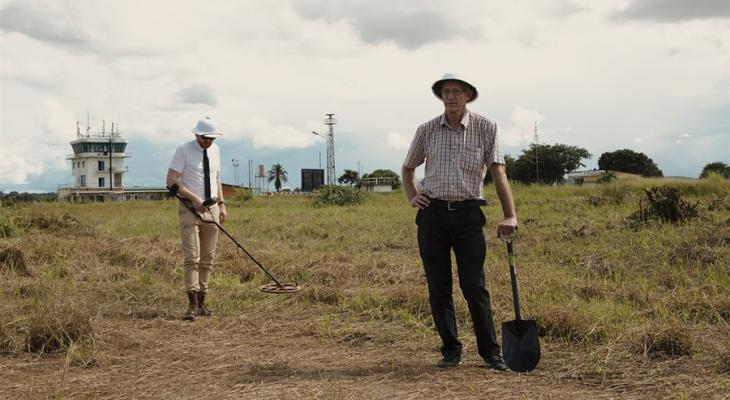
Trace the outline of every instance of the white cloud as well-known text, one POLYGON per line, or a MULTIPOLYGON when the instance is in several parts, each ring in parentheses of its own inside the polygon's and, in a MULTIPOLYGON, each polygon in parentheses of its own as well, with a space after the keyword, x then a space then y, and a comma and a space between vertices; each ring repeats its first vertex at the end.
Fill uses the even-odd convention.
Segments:
POLYGON ((624 9, 614 15, 617 19, 640 20, 646 20, 664 22, 671 22, 698 19, 714 19, 730 17, 730 6, 725 0, 632 0, 624 9))
POLYGON ((310 130, 303 128, 297 128, 287 125, 274 125, 267 121, 261 118, 251 118, 236 126, 234 126, 230 136, 233 138, 243 136, 251 139, 255 148, 304 148, 312 146, 317 140, 310 130))
POLYGON ((411 138, 409 136, 402 134, 398 132, 390 132, 386 139, 387 146, 393 149, 407 150, 410 146, 411 142, 411 138))
POLYGON ((16 185, 27 184, 29 176, 38 175, 44 171, 41 163, 33 163, 33 160, 23 154, 16 154, 17 149, 12 149, 8 147, 0 147, 0 174, 3 178, 2 183, 16 185))
MULTIPOLYGON (((391 42, 404 49, 415 49, 428 44, 451 39, 466 38, 478 39, 482 36, 478 26, 468 19, 460 18, 463 9, 458 7, 459 1, 453 0, 444 0, 425 2, 418 0, 405 0, 388 3, 386 9, 376 6, 370 1, 353 1, 343 2, 331 0, 305 0, 293 2, 294 8, 302 17, 312 19, 324 19, 333 23, 343 21, 355 31, 364 42, 374 44, 391 42)), ((477 5, 472 3, 470 9, 481 8, 477 5)))
POLYGON ((538 130, 541 122, 545 121, 545 117, 537 110, 531 110, 521 106, 518 106, 511 111, 508 123, 501 127, 502 137, 502 144, 511 146, 523 145, 534 142, 535 128, 535 123, 538 123, 538 130))
MULTIPOLYGON (((268 2, 215 1, 214 7, 206 3, 173 0, 108 2, 47 1, 0 1, 0 136, 3 140, 0 191, 23 182, 52 182, 50 172, 67 167, 77 119, 84 127, 88 109, 93 129, 115 121, 130 144, 148 143, 159 152, 192 137, 190 130, 201 116, 213 115, 225 131, 225 148, 251 158, 316 159, 325 142, 310 131, 327 132, 321 120, 327 112, 337 113, 336 144, 347 150, 337 158, 338 167, 355 167, 357 160, 371 168, 399 169, 416 126, 443 111, 430 92, 430 84, 447 70, 473 77, 481 95, 469 108, 499 122, 504 145, 519 147, 533 142, 535 120, 539 123, 540 142, 582 146, 594 154, 631 146, 653 150, 654 160, 672 160, 677 139, 692 144, 694 150, 715 160, 727 146, 728 129, 730 73, 727 68, 729 49, 726 21, 707 17, 707 3, 668 2, 674 19, 664 18, 662 24, 615 22, 614 13, 653 5, 653 12, 662 12, 657 1, 622 2, 632 7, 617 10, 617 3, 577 0, 490 2, 459 0, 384 2, 378 0, 349 2, 276 0, 268 2), (434 22, 440 29, 425 32, 414 20, 434 22), (467 9, 469 24, 460 24, 467 9)), ((150 148, 136 148, 132 161, 146 159, 145 169, 165 171, 169 156, 154 157, 150 148)), ((701 156, 691 163, 671 163, 672 171, 660 166, 667 175, 699 175, 701 156)))
POLYGON ((0 11, 0 30, 7 32, 16 32, 39 40, 71 47, 85 47, 90 41, 90 35, 80 27, 84 25, 76 24, 67 11, 71 9, 60 4, 52 2, 41 6, 39 2, 29 1, 13 1, 0 11))
POLYGON ((204 104, 214 106, 217 104, 217 99, 213 90, 205 85, 199 84, 194 84, 181 88, 178 94, 179 100, 181 103, 194 104, 204 104))

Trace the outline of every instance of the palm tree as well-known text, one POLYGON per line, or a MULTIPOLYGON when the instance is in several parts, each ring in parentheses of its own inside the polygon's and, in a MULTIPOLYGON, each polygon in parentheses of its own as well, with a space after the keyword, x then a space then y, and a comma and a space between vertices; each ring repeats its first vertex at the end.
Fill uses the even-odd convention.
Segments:
POLYGON ((287 172, 281 164, 277 163, 277 164, 272 165, 271 169, 268 172, 268 176, 267 178, 270 184, 273 180, 276 191, 279 192, 283 183, 285 183, 288 181, 287 172))

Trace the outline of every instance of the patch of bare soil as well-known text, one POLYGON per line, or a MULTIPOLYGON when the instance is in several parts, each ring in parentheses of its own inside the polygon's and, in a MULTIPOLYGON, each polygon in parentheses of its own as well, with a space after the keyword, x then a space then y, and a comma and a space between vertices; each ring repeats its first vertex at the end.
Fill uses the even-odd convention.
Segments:
POLYGON ((683 360, 654 361, 628 354, 586 354, 568 346, 544 343, 544 356, 538 368, 531 374, 502 373, 482 368, 469 332, 463 332, 466 347, 463 367, 444 371, 434 367, 438 357, 436 335, 410 341, 380 340, 385 333, 376 330, 360 329, 356 340, 323 337, 317 334, 315 325, 304 316, 284 312, 273 316, 259 315, 215 316, 190 323, 171 319, 100 319, 96 321, 98 359, 86 366, 68 363, 68 354, 0 356, 2 398, 14 399, 57 398, 80 399, 473 399, 652 399, 673 397, 681 387, 691 398, 722 399, 728 396, 716 382, 694 376, 683 360), (596 367, 588 370, 584 367, 586 358, 596 358, 596 367))

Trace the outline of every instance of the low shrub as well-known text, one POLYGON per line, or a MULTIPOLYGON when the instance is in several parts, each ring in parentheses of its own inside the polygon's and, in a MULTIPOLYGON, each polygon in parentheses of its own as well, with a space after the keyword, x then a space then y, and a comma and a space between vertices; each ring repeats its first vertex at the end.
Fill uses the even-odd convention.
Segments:
POLYGON ((646 222, 651 220, 668 221, 674 223, 678 223, 698 216, 697 207, 699 203, 692 204, 688 203, 681 198, 682 194, 679 188, 671 186, 661 186, 645 189, 647 207, 640 203, 640 209, 630 216, 629 220, 633 222, 646 222))
POLYGON ((253 199, 253 191, 249 188, 238 188, 240 189, 235 189, 234 193, 226 198, 226 201, 229 202, 231 201, 237 203, 242 203, 253 199))
POLYGON ((340 206, 353 206, 362 204, 366 201, 367 197, 364 193, 351 187, 343 186, 328 185, 324 186, 321 186, 318 193, 314 198, 313 203, 313 207, 324 207, 333 205, 340 206))

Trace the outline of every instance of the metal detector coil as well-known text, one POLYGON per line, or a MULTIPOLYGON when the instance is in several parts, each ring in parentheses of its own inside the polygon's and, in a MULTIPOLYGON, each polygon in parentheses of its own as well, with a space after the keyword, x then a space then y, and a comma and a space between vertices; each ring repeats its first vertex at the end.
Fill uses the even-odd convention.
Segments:
POLYGON ((286 294, 295 292, 300 290, 301 286, 295 283, 294 284, 290 283, 285 283, 279 284, 275 283, 271 283, 259 287, 260 291, 267 293, 282 294, 286 294))

